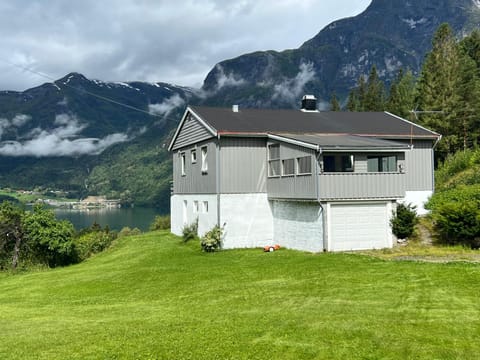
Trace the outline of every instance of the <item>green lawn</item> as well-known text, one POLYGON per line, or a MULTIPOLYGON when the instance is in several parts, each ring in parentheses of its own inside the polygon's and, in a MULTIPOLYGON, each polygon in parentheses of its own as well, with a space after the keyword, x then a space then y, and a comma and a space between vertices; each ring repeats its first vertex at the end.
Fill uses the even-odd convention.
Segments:
POLYGON ((471 359, 480 357, 480 265, 460 262, 443 264, 418 262, 387 261, 363 255, 341 254, 310 254, 285 250, 265 254, 259 249, 227 251, 211 254, 201 253, 198 244, 183 245, 179 238, 158 232, 122 240, 112 249, 82 264, 66 268, 18 275, 0 274, 0 359, 384 359, 471 359))

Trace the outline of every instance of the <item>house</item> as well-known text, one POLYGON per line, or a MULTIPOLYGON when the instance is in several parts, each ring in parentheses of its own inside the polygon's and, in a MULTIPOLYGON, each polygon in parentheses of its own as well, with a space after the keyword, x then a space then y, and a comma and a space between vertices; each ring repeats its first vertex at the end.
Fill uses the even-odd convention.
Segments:
POLYGON ((224 108, 190 106, 186 110, 169 145, 169 149, 173 154, 173 187, 171 199, 171 231, 181 236, 183 226, 198 220, 198 231, 200 236, 217 224, 224 227, 223 248, 255 247, 276 244, 289 248, 315 252, 324 251, 339 251, 393 247, 393 238, 389 222, 397 202, 416 204, 420 213, 424 212, 423 204, 434 191, 434 147, 442 136, 388 112, 320 112, 316 110, 316 99, 307 95, 303 100, 301 110, 279 110, 224 108))

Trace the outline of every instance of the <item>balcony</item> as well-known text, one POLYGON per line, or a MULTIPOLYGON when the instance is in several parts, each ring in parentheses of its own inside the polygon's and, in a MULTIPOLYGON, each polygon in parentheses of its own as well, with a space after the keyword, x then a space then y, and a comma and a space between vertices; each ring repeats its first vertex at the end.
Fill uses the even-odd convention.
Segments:
POLYGON ((319 198, 322 200, 360 199, 393 198, 401 198, 405 196, 406 186, 406 175, 403 173, 366 173, 323 173, 319 175, 319 198))

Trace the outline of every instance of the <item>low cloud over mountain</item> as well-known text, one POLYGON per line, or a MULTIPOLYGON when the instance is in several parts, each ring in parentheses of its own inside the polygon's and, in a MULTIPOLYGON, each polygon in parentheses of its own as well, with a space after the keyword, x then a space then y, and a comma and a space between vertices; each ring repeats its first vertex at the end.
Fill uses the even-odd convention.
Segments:
MULTIPOLYGON (((15 140, 4 141, 0 143, 0 155, 9 156, 27 156, 40 157, 63 156, 94 155, 100 154, 108 147, 114 144, 127 141, 130 137, 124 133, 114 133, 101 138, 84 138, 80 136, 81 131, 85 129, 86 124, 82 124, 76 116, 66 114, 56 115, 54 123, 55 127, 51 129, 47 130, 37 127, 31 130, 26 134, 20 136, 15 140)), ((0 119, 0 131, 14 127, 17 128, 26 123, 31 117, 27 115, 21 114, 10 120, 6 119, 0 119)))

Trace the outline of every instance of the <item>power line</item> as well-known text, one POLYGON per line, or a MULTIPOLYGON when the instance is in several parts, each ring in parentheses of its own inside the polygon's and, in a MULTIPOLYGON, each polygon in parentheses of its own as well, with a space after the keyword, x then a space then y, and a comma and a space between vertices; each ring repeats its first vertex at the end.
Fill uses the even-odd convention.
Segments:
POLYGON ((4 59, 0 58, 0 62, 1 61, 11 66, 16 67, 28 72, 32 73, 49 80, 55 85, 60 88, 61 85, 72 89, 79 92, 87 94, 91 96, 110 103, 130 109, 136 111, 147 114, 151 116, 161 118, 162 120, 166 120, 177 121, 178 119, 160 115, 132 106, 115 100, 86 90, 77 88, 67 83, 61 83, 60 86, 56 83, 59 80, 56 80, 52 77, 44 73, 16 64, 4 59))

